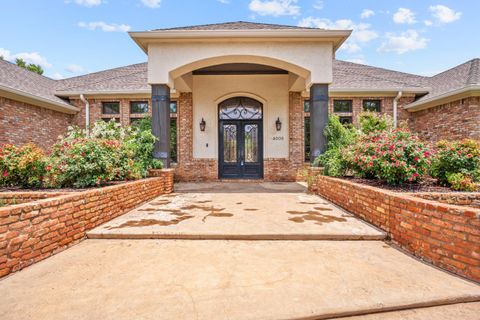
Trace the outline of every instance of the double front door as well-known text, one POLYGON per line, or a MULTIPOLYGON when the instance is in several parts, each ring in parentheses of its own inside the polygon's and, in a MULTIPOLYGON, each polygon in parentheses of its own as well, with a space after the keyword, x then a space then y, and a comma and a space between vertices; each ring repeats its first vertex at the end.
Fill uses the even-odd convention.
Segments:
POLYGON ((259 179, 263 178, 263 133, 261 120, 219 120, 219 174, 220 178, 235 179, 235 178, 252 179, 259 179))

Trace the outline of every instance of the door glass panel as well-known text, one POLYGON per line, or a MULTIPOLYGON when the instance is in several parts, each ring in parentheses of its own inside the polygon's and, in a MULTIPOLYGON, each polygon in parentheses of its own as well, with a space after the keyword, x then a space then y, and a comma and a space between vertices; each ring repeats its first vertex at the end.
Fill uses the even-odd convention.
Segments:
POLYGON ((258 124, 248 124, 244 126, 244 144, 245 162, 258 162, 258 153, 259 149, 258 140, 258 124))
POLYGON ((243 120, 262 119, 262 105, 259 101, 246 97, 234 97, 236 98, 231 98, 224 101, 219 105, 219 118, 225 120, 243 120))
POLYGON ((237 163, 237 126, 232 124, 224 124, 223 127, 223 141, 224 163, 237 163))

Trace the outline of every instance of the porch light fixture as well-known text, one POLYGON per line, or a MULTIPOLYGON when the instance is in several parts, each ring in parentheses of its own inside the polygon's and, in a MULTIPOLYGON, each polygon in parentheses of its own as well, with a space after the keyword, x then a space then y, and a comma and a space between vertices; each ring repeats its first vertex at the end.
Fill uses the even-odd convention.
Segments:
POLYGON ((200 129, 203 133, 204 132, 206 127, 206 123, 203 117, 200 123, 200 129))
POLYGON ((280 117, 278 117, 275 123, 276 127, 277 132, 278 131, 281 131, 282 123, 279 118, 280 117))

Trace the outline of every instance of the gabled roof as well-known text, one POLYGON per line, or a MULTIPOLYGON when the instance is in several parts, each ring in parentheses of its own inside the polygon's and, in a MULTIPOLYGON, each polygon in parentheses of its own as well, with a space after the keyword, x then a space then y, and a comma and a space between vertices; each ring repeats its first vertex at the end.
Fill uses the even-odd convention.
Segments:
POLYGON ((186 26, 169 28, 157 29, 152 30, 154 31, 181 30, 185 31, 192 30, 296 30, 315 29, 317 28, 302 27, 286 25, 276 24, 258 23, 243 21, 235 21, 237 22, 232 22, 209 24, 186 26))
POLYGON ((424 96, 415 102, 410 104, 408 108, 412 108, 435 101, 439 99, 443 99, 463 93, 470 90, 476 90, 480 91, 480 58, 475 58, 443 72, 428 78, 427 79, 428 84, 431 88, 428 94, 424 96))
POLYGON ((73 92, 77 93, 80 92, 85 94, 90 93, 97 93, 96 94, 116 92, 120 93, 143 92, 150 92, 150 87, 147 82, 147 64, 146 62, 97 72, 57 81, 56 88, 56 94, 62 96, 68 96, 68 94, 73 92))
POLYGON ((65 111, 71 113, 79 110, 75 107, 74 107, 64 100, 55 95, 56 81, 47 77, 38 74, 20 67, 10 62, 0 59, 0 91, 6 95, 13 96, 28 103, 31 99, 38 100, 46 107, 60 111, 65 111))

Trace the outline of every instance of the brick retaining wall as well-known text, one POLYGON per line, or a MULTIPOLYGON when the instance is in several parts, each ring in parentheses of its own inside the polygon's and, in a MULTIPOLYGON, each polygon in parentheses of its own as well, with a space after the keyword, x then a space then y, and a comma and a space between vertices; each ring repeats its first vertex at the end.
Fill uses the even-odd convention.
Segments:
POLYGON ((29 192, 28 191, 22 192, 13 191, 11 192, 0 192, 0 207, 4 205, 12 205, 35 201, 59 196, 69 194, 65 192, 37 192, 33 191, 29 192))
POLYGON ((473 280, 480 281, 480 209, 452 205, 414 197, 404 194, 393 192, 340 179, 323 176, 317 176, 311 185, 310 190, 322 196, 345 209, 388 232, 393 242, 418 257, 437 266, 473 280))
POLYGON ((413 193, 408 195, 429 200, 432 200, 444 203, 455 205, 465 206, 472 207, 480 209, 480 192, 462 192, 440 193, 436 192, 426 193, 413 193))
POLYGON ((134 181, 107 187, 79 192, 17 205, 9 206, 0 208, 0 277, 10 274, 59 252, 84 239, 87 231, 95 227, 127 212, 146 201, 151 199, 161 194, 171 193, 173 189, 173 170, 163 170, 162 176, 134 181))

